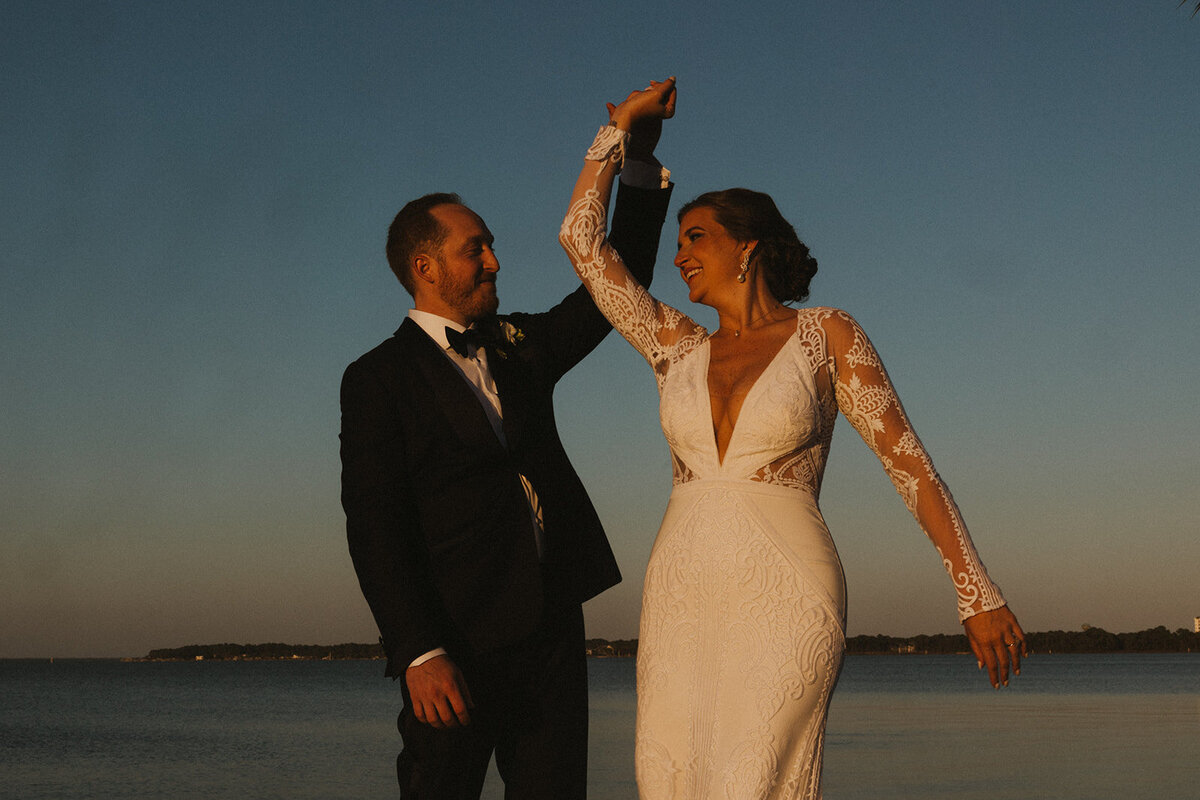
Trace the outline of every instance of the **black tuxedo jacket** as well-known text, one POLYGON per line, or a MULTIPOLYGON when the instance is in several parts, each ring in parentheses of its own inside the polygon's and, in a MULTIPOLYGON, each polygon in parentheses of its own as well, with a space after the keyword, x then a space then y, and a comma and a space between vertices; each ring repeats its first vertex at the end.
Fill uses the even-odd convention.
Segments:
MULTIPOLYGON (((620 581, 620 574, 595 510, 558 439, 551 396, 558 379, 593 349, 611 329, 582 286, 546 313, 500 315, 498 320, 508 335, 499 347, 488 349, 488 361, 501 400, 506 447, 496 436, 475 393, 437 345, 408 318, 393 336, 347 367, 341 387, 342 502, 346 514, 349 549, 364 594, 376 620, 388 659, 387 675, 400 676, 414 658, 439 646, 461 654, 483 653, 521 640, 537 630, 546 602, 578 604, 620 581), (539 495, 544 515, 544 559, 539 561, 528 503, 519 476, 524 474, 539 495)), ((609 239, 641 282, 649 283, 670 191, 650 191, 620 186, 609 239)))

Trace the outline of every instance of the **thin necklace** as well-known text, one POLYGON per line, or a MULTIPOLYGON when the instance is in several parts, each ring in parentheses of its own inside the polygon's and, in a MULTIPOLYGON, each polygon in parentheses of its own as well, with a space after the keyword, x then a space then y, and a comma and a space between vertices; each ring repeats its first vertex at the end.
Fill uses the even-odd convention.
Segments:
POLYGON ((728 330, 732 332, 735 338, 739 337, 742 330, 747 329, 756 322, 761 320, 773 313, 775 311, 784 307, 781 303, 748 322, 740 328, 736 329, 719 326, 719 330, 728 330))

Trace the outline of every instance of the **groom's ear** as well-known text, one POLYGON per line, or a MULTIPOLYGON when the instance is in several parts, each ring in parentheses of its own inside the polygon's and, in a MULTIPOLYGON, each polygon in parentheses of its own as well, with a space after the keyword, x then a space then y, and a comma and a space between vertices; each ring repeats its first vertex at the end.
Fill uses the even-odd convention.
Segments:
POLYGON ((423 283, 432 285, 436 283, 439 270, 439 265, 436 258, 426 253, 420 253, 412 258, 410 266, 411 272, 414 278, 414 282, 418 281, 423 283))

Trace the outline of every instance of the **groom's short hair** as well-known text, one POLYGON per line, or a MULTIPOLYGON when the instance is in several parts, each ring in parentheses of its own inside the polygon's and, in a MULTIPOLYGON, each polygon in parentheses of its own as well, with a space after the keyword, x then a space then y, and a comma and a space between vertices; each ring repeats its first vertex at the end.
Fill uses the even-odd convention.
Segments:
POLYGON ((412 258, 424 248, 439 252, 448 232, 436 217, 430 213, 434 207, 447 204, 464 205, 460 196, 455 193, 430 193, 407 203, 396 216, 389 227, 386 246, 386 255, 390 268, 410 295, 414 295, 415 285, 410 267, 412 258))

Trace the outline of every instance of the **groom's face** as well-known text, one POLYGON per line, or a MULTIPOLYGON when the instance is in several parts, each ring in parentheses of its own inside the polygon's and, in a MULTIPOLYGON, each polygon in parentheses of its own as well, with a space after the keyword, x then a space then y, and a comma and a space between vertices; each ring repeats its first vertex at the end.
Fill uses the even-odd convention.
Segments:
POLYGON ((439 222, 447 234, 437 259, 439 267, 436 289, 444 304, 459 312, 468 323, 497 312, 498 304, 496 281, 499 264, 493 248, 494 237, 481 218, 463 205, 446 204, 433 207, 430 212, 439 222))

